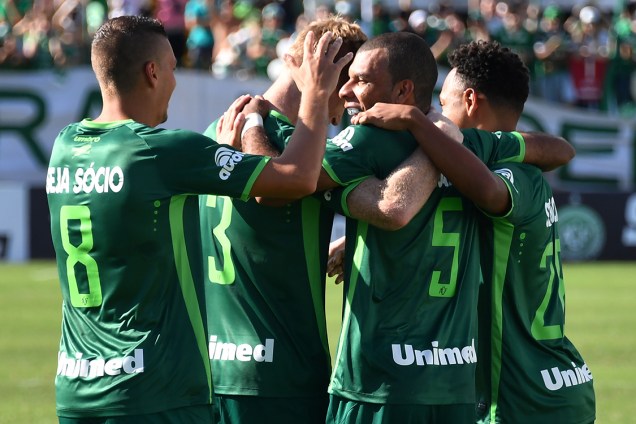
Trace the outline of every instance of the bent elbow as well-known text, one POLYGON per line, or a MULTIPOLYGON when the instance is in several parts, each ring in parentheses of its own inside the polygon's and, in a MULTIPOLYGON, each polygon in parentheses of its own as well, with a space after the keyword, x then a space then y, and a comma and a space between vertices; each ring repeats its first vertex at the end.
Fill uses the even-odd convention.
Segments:
POLYGON ((411 217, 405 214, 399 214, 398 216, 394 217, 391 221, 391 230, 395 231, 398 230, 402 229, 408 225, 411 220, 411 217))
POLYGON ((384 218, 382 227, 387 230, 394 231, 402 229, 408 225, 412 219, 414 215, 408 211, 399 209, 392 211, 386 211, 384 214, 385 220, 384 218))
POLYGON ((568 143, 567 145, 566 154, 565 152, 566 161, 565 163, 569 162, 570 160, 574 158, 576 154, 576 150, 572 144, 568 143))
POLYGON ((293 187, 290 187, 289 198, 297 199, 311 195, 316 191, 317 187, 317 181, 304 178, 295 178, 294 181, 293 187))

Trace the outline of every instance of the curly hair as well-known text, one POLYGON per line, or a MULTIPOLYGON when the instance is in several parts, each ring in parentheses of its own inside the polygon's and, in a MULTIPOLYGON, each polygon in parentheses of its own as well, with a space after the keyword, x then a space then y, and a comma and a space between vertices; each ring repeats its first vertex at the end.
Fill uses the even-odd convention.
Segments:
POLYGON ((485 95, 493 106, 499 108, 511 108, 519 113, 523 111, 524 106, 529 94, 529 71, 518 55, 508 48, 501 46, 498 42, 474 41, 457 47, 448 57, 451 67, 456 68, 458 77, 465 83, 466 88, 472 88, 485 95))

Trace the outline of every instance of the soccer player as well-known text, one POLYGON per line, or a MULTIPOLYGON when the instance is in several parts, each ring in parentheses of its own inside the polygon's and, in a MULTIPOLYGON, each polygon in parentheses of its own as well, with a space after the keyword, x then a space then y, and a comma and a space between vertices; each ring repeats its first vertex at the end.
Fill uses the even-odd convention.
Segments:
MULTIPOLYGON (((479 306, 478 419, 478 423, 517 423, 556 422, 568 424, 595 422, 595 399, 591 372, 579 353, 564 333, 565 301, 558 229, 558 216, 551 189, 538 168, 516 163, 499 163, 489 169, 466 149, 447 140, 431 140, 428 133, 430 125, 418 109, 391 105, 377 105, 352 120, 397 129, 409 129, 444 175, 485 213, 480 226, 484 285, 480 291, 479 306)), ((474 42, 457 49, 448 57, 453 68, 444 83, 440 96, 443 112, 462 128, 474 127, 489 131, 511 131, 515 129, 528 95, 528 71, 516 54, 496 43, 474 42)))
MULTIPOLYGON (((106 21, 95 34, 90 55, 103 98, 103 110, 95 120, 87 119, 64 128, 55 141, 47 175, 47 192, 62 295, 62 331, 56 379, 57 414, 61 423, 112 423, 153 422, 212 423, 212 389, 206 335, 198 208, 198 194, 213 193, 244 198, 257 195, 299 197, 314 192, 325 144, 328 96, 334 89, 342 70, 352 57, 350 53, 333 62, 342 40, 332 42, 332 34, 326 32, 313 49, 304 50, 303 64, 293 71, 304 83, 294 138, 278 159, 248 155, 217 144, 201 134, 179 130, 172 131, 154 127, 166 120, 169 101, 176 84, 174 73, 176 60, 162 24, 155 19, 125 16, 106 21)), ((314 45, 314 35, 309 33, 305 47, 314 45)))
MULTIPOLYGON (((408 224, 398 231, 386 231, 361 221, 347 219, 346 296, 342 331, 330 387, 330 404, 327 422, 345 423, 386 422, 427 423, 439 422, 474 423, 474 376, 476 361, 476 312, 479 277, 479 253, 477 247, 477 211, 445 178, 441 178, 425 205, 408 224)), ((349 70, 350 79, 340 92, 347 108, 367 110, 377 102, 404 104, 423 112, 428 110, 437 73, 434 60, 424 41, 408 34, 399 33, 382 35, 367 42, 359 50, 349 70)), ((409 155, 412 140, 402 132, 386 132, 376 127, 352 125, 329 143, 325 157, 337 179, 341 175, 350 182, 361 175, 381 175, 383 166, 395 155, 409 155), (333 160, 330 151, 332 143, 343 150, 338 160, 333 160)), ((475 130, 465 132, 465 143, 485 162, 494 163, 499 160, 523 160, 524 141, 519 134, 503 133, 495 134, 475 130)), ((440 137, 449 140, 435 128, 427 128, 429 137, 434 140, 440 137)), ((344 193, 355 187, 352 183, 344 193)))
MULTIPOLYGON (((333 220, 333 212, 311 196, 277 207, 262 206, 253 199, 246 201, 222 196, 206 195, 200 201, 205 272, 204 276, 208 314, 210 358, 217 406, 221 423, 279 422, 284 423, 324 423, 328 399, 326 393, 331 366, 327 337, 324 303, 327 252, 333 220)), ((250 137, 255 131, 248 128, 242 142, 242 151, 279 156, 298 129, 298 108, 302 96, 290 72, 284 72, 262 96, 272 109, 261 121, 270 143, 257 137, 250 137)), ((337 57, 357 50, 366 38, 359 26, 339 17, 332 16, 312 23, 298 35, 288 53, 298 62, 302 62, 304 42, 310 31, 318 36, 328 32, 344 40, 337 57)), ((339 124, 345 107, 337 89, 325 96, 329 98, 328 118, 320 123, 326 130, 328 123, 339 124)), ((217 126, 216 120, 205 133, 215 137, 217 126)), ((347 73, 343 70, 338 88, 346 81, 347 73)), ((261 120, 254 111, 252 115, 245 110, 249 119, 261 120)), ((226 114, 224 120, 232 120, 232 114, 226 114)))
MULTIPOLYGON (((347 274, 345 307, 342 330, 330 386, 330 403, 327 422, 347 423, 386 422, 422 423, 438 422, 469 423, 474 419, 474 389, 476 322, 476 304, 479 264, 478 254, 467 255, 462 252, 472 249, 476 223, 469 202, 464 205, 456 190, 449 183, 433 189, 425 208, 407 225, 399 231, 385 231, 361 221, 347 220, 347 274)), ((437 73, 436 63, 426 43, 419 37, 406 33, 382 34, 366 42, 359 50, 349 70, 349 80, 339 92, 347 108, 366 110, 379 101, 411 105, 425 112, 429 110, 437 73)), ((370 175, 383 178, 415 150, 417 143, 408 132, 387 131, 376 127, 355 125, 347 128, 329 143, 325 156, 326 168, 333 181, 353 187, 355 182, 370 175)), ((483 159, 502 157, 522 158, 521 144, 516 136, 502 133, 501 140, 488 133, 475 133, 486 141, 474 144, 483 159)))

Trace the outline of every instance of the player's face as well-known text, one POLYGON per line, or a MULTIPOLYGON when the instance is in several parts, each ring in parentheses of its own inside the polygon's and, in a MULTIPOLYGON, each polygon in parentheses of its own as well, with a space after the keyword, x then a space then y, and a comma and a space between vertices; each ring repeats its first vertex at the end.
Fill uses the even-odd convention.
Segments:
POLYGON ((344 108, 351 109, 366 110, 371 108, 376 102, 395 103, 396 93, 392 79, 388 69, 388 58, 384 49, 374 49, 357 53, 349 69, 349 79, 339 91, 339 97, 345 101, 344 108))
POLYGON ((167 39, 162 40, 163 46, 161 56, 158 62, 158 70, 160 83, 158 86, 158 101, 157 105, 160 122, 161 123, 166 121, 168 117, 168 110, 169 102, 176 86, 176 81, 174 73, 177 62, 172 49, 167 39))
POLYGON ((439 97, 442 113, 459 127, 462 128, 468 128, 471 126, 468 121, 469 119, 464 102, 464 85, 458 78, 456 68, 453 68, 447 76, 443 84, 439 97))
POLYGON ((329 120, 331 124, 335 126, 339 125, 343 115, 344 111, 344 101, 340 98, 339 94, 339 90, 348 80, 348 67, 345 67, 342 72, 336 89, 332 93, 329 99, 328 107, 329 113, 329 120))

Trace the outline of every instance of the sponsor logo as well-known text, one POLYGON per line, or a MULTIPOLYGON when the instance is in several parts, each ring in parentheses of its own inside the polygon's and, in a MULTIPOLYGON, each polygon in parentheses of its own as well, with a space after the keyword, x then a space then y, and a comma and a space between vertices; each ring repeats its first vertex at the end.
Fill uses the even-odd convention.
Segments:
POLYGON ((73 141, 77 142, 90 143, 94 142, 98 142, 100 141, 100 137, 98 136, 75 136, 73 140, 73 141))
POLYGON ((255 347, 248 344, 241 344, 237 345, 233 343, 228 343, 217 341, 217 335, 211 335, 209 338, 209 356, 211 360, 236 360, 240 361, 273 362, 274 346, 275 339, 266 339, 264 344, 257 344, 255 347))
POLYGON ((513 174, 511 170, 506 168, 502 168, 502 169, 495 170, 494 172, 502 176, 508 180, 513 184, 514 184, 514 178, 513 174))
POLYGON ((350 141, 353 136, 355 131, 353 127, 348 127, 343 130, 331 140, 331 143, 339 147, 343 151, 347 151, 352 149, 353 147, 350 141))
MULTIPOLYGON (((74 183, 72 189, 72 193, 79 194, 80 192, 89 193, 94 192, 98 193, 119 192, 123 188, 124 182, 124 176, 123 171, 120 166, 110 167, 102 167, 94 168, 94 162, 87 168, 76 168, 74 175, 74 183)), ((47 194, 69 193, 71 189, 70 184, 70 169, 66 167, 49 167, 47 172, 46 185, 46 190, 47 194)))
POLYGON ((437 186, 439 187, 437 188, 447 187, 451 187, 452 185, 452 184, 444 175, 440 173, 440 175, 437 186))
POLYGON ((226 180, 230 177, 231 173, 234 169, 236 164, 242 161, 244 154, 240 152, 224 147, 220 147, 215 154, 215 164, 223 169, 219 172, 219 176, 222 180, 226 180))
POLYGON ((587 383, 593 379, 592 374, 587 365, 583 364, 581 367, 577 367, 575 363, 572 362, 572 369, 561 370, 557 367, 553 367, 549 370, 547 369, 541 370, 541 374, 545 387, 551 391, 555 391, 565 387, 569 387, 587 383))
POLYGON ((550 227, 559 220, 558 215, 557 209, 554 198, 552 196, 544 205, 545 212, 547 217, 546 222, 546 227, 550 227))
POLYGON ((471 364, 477 362, 477 357, 474 342, 472 338, 471 345, 460 347, 439 347, 438 341, 431 342, 431 349, 418 350, 407 344, 402 345, 398 344, 392 344, 392 354, 394 362, 398 365, 404 366, 413 365, 421 366, 430 365, 441 366, 471 364))
POLYGON ((57 375, 67 377, 72 379, 79 378, 97 378, 105 376, 114 376, 122 374, 132 374, 144 372, 144 354, 143 349, 135 349, 133 356, 126 356, 119 358, 111 358, 107 360, 103 358, 84 359, 84 353, 78 352, 73 356, 68 356, 66 352, 58 352, 58 360, 57 375))

